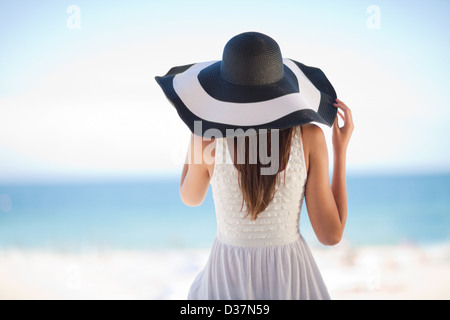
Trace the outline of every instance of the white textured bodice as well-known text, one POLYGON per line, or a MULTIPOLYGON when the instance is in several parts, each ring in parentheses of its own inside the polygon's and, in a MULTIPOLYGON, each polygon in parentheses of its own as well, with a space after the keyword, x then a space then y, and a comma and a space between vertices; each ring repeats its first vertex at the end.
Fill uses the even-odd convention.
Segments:
POLYGON ((284 181, 284 171, 279 174, 280 181, 273 199, 266 209, 258 215, 257 219, 251 222, 250 217, 244 218, 247 214, 245 203, 242 208, 242 195, 238 182, 238 173, 228 153, 226 138, 216 139, 216 145, 214 171, 211 182, 217 221, 217 237, 221 242, 238 246, 265 246, 286 244, 296 240, 299 235, 299 219, 304 196, 305 185, 307 176, 300 130, 297 126, 291 146, 290 154, 284 181))

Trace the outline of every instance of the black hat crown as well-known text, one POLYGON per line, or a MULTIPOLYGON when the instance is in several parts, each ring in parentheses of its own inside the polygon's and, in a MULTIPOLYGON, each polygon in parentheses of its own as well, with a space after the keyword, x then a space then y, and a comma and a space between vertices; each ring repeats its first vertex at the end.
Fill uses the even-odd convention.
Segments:
POLYGON ((284 75, 283 61, 280 49, 276 41, 264 34, 255 32, 247 32, 238 35, 229 40, 224 49, 220 70, 222 77, 226 80, 235 84, 242 85, 263 85, 278 82, 284 75))

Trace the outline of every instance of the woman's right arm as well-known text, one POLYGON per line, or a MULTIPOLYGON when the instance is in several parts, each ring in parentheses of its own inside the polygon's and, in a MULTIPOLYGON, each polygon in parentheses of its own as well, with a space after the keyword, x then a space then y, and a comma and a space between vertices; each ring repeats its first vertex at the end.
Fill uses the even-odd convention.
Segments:
POLYGON ((312 227, 319 241, 325 245, 334 245, 340 242, 345 227, 347 216, 347 200, 345 163, 347 146, 354 128, 350 109, 338 99, 335 105, 338 109, 338 115, 344 120, 344 125, 339 128, 337 117, 333 126, 333 133, 334 163, 331 187, 329 181, 328 153, 325 138, 321 129, 314 125, 305 126, 303 133, 303 138, 305 142, 305 154, 308 158, 308 177, 306 185, 305 198, 308 213, 312 227))

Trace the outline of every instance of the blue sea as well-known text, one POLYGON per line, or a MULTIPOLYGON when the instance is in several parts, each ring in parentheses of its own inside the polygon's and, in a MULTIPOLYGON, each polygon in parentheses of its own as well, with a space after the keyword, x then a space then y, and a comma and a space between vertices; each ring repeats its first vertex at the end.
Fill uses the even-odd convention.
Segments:
MULTIPOLYGON (((23 249, 80 250, 91 248, 122 249, 210 248, 216 233, 216 224, 211 189, 204 203, 197 207, 188 207, 181 202, 178 192, 179 178, 155 179, 144 181, 123 181, 98 183, 20 184, 0 185, 0 249, 17 248, 23 249)), ((392 245, 406 243, 425 245, 450 241, 450 175, 348 176, 348 197, 349 205, 348 218, 344 238, 354 246, 377 245, 392 245)), ((305 204, 301 216, 301 232, 309 243, 318 244, 308 220, 305 204)))

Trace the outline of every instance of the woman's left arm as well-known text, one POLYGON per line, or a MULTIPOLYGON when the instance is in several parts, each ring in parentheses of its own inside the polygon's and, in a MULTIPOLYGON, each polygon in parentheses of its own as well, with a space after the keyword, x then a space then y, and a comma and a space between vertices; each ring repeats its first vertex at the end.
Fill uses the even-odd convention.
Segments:
POLYGON ((191 134, 191 139, 183 169, 180 182, 180 196, 183 203, 189 206, 199 206, 204 200, 207 193, 210 181, 210 176, 208 168, 208 159, 204 159, 209 155, 204 155, 204 149, 213 141, 208 141, 204 140, 200 137, 191 134))

